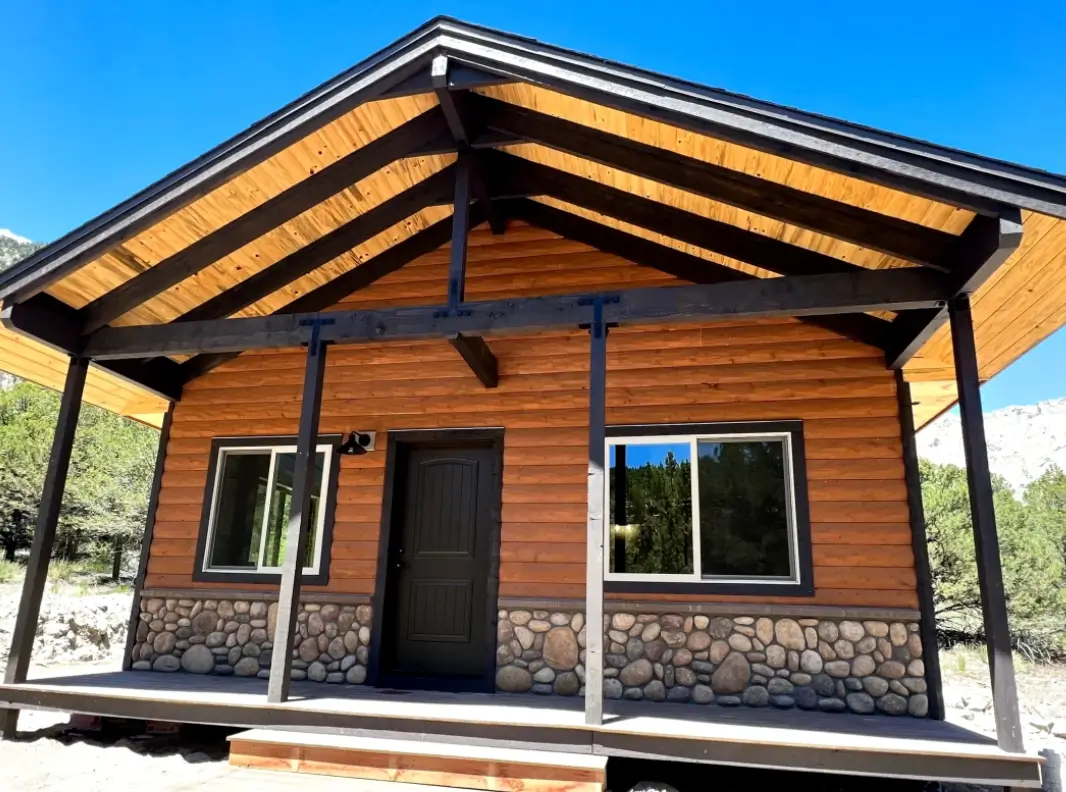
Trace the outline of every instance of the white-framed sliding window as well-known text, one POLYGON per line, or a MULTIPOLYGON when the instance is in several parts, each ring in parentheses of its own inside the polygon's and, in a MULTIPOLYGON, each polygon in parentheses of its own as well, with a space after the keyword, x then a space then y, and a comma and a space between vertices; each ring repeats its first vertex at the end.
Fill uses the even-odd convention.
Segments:
POLYGON ((799 422, 771 422, 756 424, 712 424, 673 426, 610 427, 606 441, 608 466, 605 494, 604 578, 610 590, 654 590, 710 589, 754 593, 797 593, 810 588, 810 546, 803 453, 802 429, 799 422))
MULTIPOLYGON (((280 575, 291 512, 296 456, 296 443, 270 443, 259 439, 215 441, 203 519, 201 548, 198 554, 198 572, 201 579, 219 579, 224 576, 267 577, 280 575)), ((313 530, 309 540, 303 575, 314 577, 324 573, 323 560, 335 484, 334 469, 336 463, 333 444, 321 443, 316 446, 311 499, 313 530)))

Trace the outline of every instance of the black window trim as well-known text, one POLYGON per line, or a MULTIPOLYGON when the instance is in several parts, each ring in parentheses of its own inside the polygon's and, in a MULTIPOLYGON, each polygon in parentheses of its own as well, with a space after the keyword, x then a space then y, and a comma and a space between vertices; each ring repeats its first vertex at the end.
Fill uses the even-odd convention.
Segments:
MULTIPOLYGON (((224 448, 295 446, 298 438, 294 435, 244 437, 240 436, 216 437, 212 439, 209 464, 201 514, 192 579, 197 582, 221 582, 259 584, 280 584, 281 572, 241 571, 221 571, 205 569, 205 561, 220 453, 224 448)), ((330 463, 326 491, 319 568, 316 574, 304 574, 301 579, 303 585, 324 585, 328 584, 340 464, 336 456, 330 463)), ((315 445, 336 446, 343 438, 338 434, 319 435, 315 445)))
MULTIPOLYGON (((603 586, 606 593, 638 594, 643 593, 692 594, 755 596, 789 596, 802 597, 813 596, 815 590, 813 568, 810 515, 803 422, 799 420, 778 420, 774 421, 613 425, 606 426, 606 438, 636 436, 709 434, 714 435, 774 433, 790 435, 791 464, 794 504, 795 538, 799 570, 798 581, 757 583, 722 580, 682 581, 604 580, 603 586)), ((606 530, 609 520, 604 520, 606 541, 606 530)))

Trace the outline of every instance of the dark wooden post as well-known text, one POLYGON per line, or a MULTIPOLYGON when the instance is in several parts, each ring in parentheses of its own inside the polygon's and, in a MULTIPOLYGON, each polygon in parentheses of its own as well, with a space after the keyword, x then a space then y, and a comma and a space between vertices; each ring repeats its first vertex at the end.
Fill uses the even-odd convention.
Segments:
POLYGON ((310 341, 308 345, 294 475, 291 511, 286 535, 285 552, 282 567, 277 616, 268 685, 268 703, 284 703, 289 697, 293 646, 301 587, 302 574, 310 534, 313 530, 311 504, 322 392, 328 344, 319 340, 319 324, 330 320, 320 319, 315 321, 310 341))
POLYGON ((472 165, 471 154, 467 151, 461 151, 458 156, 456 167, 456 176, 448 288, 448 308, 454 312, 465 299, 465 280, 469 226, 472 165))
POLYGON ((1005 750, 1018 753, 1024 750, 1016 688, 991 480, 983 416, 976 349, 969 296, 954 298, 949 304, 949 313, 973 527, 985 634, 991 677, 998 745, 1005 750))
MULTIPOLYGON (((32 543, 20 604, 15 623, 5 676, 5 684, 17 684, 26 681, 51 556, 57 529, 89 361, 84 358, 72 357, 69 363, 32 543)), ((4 710, 0 722, 0 737, 13 737, 17 729, 18 710, 4 710)))
POLYGON ((596 300, 594 318, 590 326, 589 445, 588 454, 586 593, 585 698, 585 722, 590 725, 601 725, 603 717, 603 616, 605 465, 606 382, 607 328, 604 321, 602 301, 596 300))
POLYGON ((134 585, 130 620, 122 666, 123 670, 129 670, 134 662, 132 655, 136 642, 136 634, 140 620, 140 599, 144 583, 154 529, 158 499, 164 468, 166 453, 174 406, 172 402, 164 416, 161 427, 155 467, 148 505, 145 528, 142 539, 141 553, 134 585))
POLYGON ((944 716, 943 695, 935 621, 935 612, 931 574, 928 555, 927 535, 913 417, 913 403, 909 384, 905 381, 902 369, 895 370, 903 455, 911 526, 912 543, 917 577, 920 614, 919 633, 924 651, 923 656, 929 706, 928 714, 930 718, 942 720, 944 716))

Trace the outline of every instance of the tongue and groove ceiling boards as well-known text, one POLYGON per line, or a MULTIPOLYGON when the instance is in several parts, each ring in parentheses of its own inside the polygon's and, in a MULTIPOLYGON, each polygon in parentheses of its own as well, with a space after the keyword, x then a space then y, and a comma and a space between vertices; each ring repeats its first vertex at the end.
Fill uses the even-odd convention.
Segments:
MULTIPOLYGON (((470 168, 471 227, 488 224, 471 235, 468 256, 477 299, 626 288, 627 281, 594 282, 598 262, 615 274, 620 258, 633 263, 634 282, 693 283, 918 267, 943 279, 951 294, 971 294, 982 377, 989 379, 1066 321, 1066 179, 654 75, 497 32, 440 18, 0 275, 3 304, 41 307, 41 321, 0 331, 0 367, 57 388, 65 370, 65 353, 104 328, 324 310, 351 296, 370 305, 436 305, 448 291, 438 265, 447 259, 458 174, 470 168), (568 273, 568 256, 584 265, 568 273)), ((804 319, 884 350, 887 366, 903 367, 916 401, 916 422, 921 426, 955 402, 951 342, 943 311, 931 309, 804 319)), ((155 424, 182 384, 233 356, 200 355, 190 360, 116 361, 93 368, 87 401, 155 424)))

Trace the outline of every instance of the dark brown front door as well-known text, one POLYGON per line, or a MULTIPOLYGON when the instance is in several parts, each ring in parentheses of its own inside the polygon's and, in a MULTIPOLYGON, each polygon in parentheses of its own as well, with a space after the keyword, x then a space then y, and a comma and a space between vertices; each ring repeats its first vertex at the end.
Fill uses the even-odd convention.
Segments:
POLYGON ((385 672, 393 683, 424 687, 462 687, 464 678, 479 689, 490 658, 487 646, 489 619, 496 614, 488 608, 490 562, 495 534, 496 472, 498 449, 484 445, 410 445, 397 458, 395 507, 388 572, 391 601, 383 620, 384 636, 391 645, 385 672))

